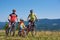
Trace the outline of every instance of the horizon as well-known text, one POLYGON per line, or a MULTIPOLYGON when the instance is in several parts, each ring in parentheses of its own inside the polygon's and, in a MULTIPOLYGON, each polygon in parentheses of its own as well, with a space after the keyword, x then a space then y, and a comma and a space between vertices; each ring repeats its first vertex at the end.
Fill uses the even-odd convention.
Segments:
POLYGON ((0 13, 0 19, 1 17, 0 22, 4 22, 8 21, 8 17, 10 13, 11 14, 13 9, 16 9, 16 14, 17 14, 19 19, 21 19, 21 18, 25 20, 27 20, 27 18, 29 14, 30 9, 33 9, 34 13, 36 14, 38 19, 60 19, 60 1, 58 0, 28 0, 30 1, 26 0, 3 0, 5 1, 1 0, 0 1, 0 10, 1 8, 0 13), (3 17, 3 18, 2 19, 2 17, 3 17))
MULTIPOLYGON (((40 20, 60 20, 60 18, 56 19, 53 19, 43 18, 41 19, 37 19, 40 20)), ((7 21, 0 21, 1 22, 9 22, 7 21)), ((23 21, 27 21, 29 20, 25 20, 23 21)), ((18 22, 18 21, 17 20, 17 22, 18 22)))

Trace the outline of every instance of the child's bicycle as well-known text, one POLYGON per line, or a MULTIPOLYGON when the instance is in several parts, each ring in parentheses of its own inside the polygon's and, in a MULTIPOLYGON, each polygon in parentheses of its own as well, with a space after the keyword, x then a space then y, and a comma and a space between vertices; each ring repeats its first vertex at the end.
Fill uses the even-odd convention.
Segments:
POLYGON ((17 33, 19 34, 17 35, 24 37, 26 36, 26 32, 25 29, 23 29, 17 33))

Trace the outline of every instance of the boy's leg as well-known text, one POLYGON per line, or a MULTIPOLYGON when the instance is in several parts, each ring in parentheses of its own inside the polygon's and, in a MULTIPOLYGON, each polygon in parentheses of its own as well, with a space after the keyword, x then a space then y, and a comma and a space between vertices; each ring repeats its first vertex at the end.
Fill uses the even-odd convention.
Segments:
POLYGON ((18 33, 19 36, 21 36, 22 28, 20 26, 18 33))

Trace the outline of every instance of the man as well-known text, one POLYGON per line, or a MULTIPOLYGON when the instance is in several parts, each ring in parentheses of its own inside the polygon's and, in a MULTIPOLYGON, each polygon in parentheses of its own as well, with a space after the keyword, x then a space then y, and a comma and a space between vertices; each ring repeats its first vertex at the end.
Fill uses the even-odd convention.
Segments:
POLYGON ((37 18, 35 14, 34 15, 33 10, 30 10, 30 13, 28 17, 29 22, 29 26, 31 31, 35 31, 34 30, 35 24, 34 26, 35 21, 37 18), (31 28, 31 23, 33 26, 31 28))
POLYGON ((15 33, 15 28, 16 20, 18 19, 16 14, 16 10, 14 8, 12 11, 12 14, 10 14, 8 20, 11 24, 11 31, 13 31, 13 37, 15 33))
POLYGON ((35 14, 34 15, 33 10, 30 10, 30 13, 28 17, 29 22, 33 23, 32 22, 34 23, 37 18, 35 14))

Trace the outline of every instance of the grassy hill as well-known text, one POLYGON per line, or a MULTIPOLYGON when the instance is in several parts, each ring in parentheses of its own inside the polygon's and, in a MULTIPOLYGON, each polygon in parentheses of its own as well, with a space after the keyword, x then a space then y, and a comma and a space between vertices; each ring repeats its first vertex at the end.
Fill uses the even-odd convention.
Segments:
POLYGON ((19 37, 17 34, 17 30, 15 36, 14 37, 10 36, 6 36, 5 33, 5 31, 4 30, 0 30, 0 40, 60 40, 60 32, 56 31, 50 32, 52 31, 41 31, 39 32, 37 31, 36 35, 33 37, 31 34, 30 32, 29 35, 25 37, 19 37))

